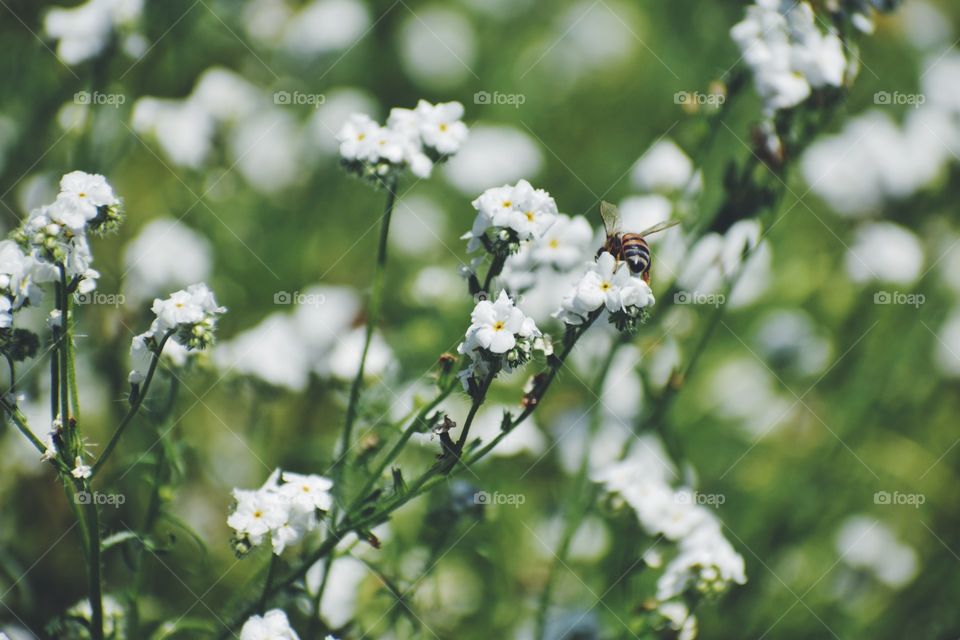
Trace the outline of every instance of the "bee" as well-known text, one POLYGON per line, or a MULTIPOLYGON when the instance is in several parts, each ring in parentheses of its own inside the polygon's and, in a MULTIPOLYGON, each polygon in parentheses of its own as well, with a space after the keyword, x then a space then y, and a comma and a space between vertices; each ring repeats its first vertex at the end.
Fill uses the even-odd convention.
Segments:
POLYGON ((609 252, 618 260, 624 260, 633 274, 640 275, 645 282, 649 283, 650 279, 649 273, 652 263, 652 258, 649 246, 644 238, 648 236, 679 224, 677 220, 661 222, 638 233, 623 233, 621 229, 622 223, 618 208, 610 203, 602 201, 600 211, 606 233, 606 240, 603 246, 598 250, 597 258, 604 252, 609 252))

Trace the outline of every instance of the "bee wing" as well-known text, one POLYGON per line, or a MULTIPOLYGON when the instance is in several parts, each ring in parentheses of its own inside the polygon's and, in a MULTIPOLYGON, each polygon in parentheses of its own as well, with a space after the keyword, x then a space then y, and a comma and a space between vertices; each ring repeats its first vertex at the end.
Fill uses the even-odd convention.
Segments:
POLYGON ((608 237, 616 235, 620 233, 622 224, 620 214, 618 208, 614 205, 605 201, 601 201, 600 210, 601 215, 606 233, 608 237))
POLYGON ((639 236, 645 237, 680 224, 678 220, 668 220, 652 226, 638 233, 639 236))

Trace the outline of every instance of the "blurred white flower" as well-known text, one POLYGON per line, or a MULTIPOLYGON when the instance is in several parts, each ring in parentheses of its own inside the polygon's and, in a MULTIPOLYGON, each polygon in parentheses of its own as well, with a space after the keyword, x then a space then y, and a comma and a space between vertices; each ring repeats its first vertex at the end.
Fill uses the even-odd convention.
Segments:
POLYGON ((960 309, 955 309, 937 332, 934 346, 934 360, 939 370, 944 374, 951 377, 960 377, 960 309))
POLYGON ((476 58, 476 39, 472 23, 460 12, 441 4, 418 5, 416 13, 408 16, 400 27, 398 44, 400 60, 407 75, 421 86, 437 89, 449 89, 475 74, 471 68, 476 58))
POLYGON ((523 131, 507 126, 480 125, 472 127, 470 138, 457 155, 449 160, 444 170, 447 178, 462 193, 469 195, 480 192, 492 184, 504 184, 537 174, 543 166, 543 155, 536 141, 523 131))
MULTIPOLYGON (((352 380, 356 375, 363 348, 365 333, 364 327, 358 327, 348 333, 338 340, 326 363, 318 362, 315 369, 319 375, 329 375, 342 380, 352 380)), ((365 362, 364 375, 369 378, 381 377, 393 359, 393 353, 379 332, 375 332, 372 337, 365 362)))
POLYGON ((136 132, 149 134, 155 139, 166 156, 177 165, 198 169, 206 160, 210 152, 215 128, 215 121, 208 111, 199 104, 188 100, 175 100, 144 97, 137 100, 133 107, 132 127, 136 132))
POLYGON ((878 222, 864 225, 857 230, 852 246, 847 250, 845 263, 848 275, 856 282, 877 281, 902 284, 911 284, 920 276, 924 261, 923 247, 918 237, 906 228, 889 222, 878 222))
POLYGON ((58 41, 56 53, 63 62, 69 65, 79 64, 100 54, 105 48, 115 30, 136 21, 142 12, 144 0, 88 0, 84 3, 70 8, 56 7, 48 11, 44 17, 43 24, 45 35, 58 41))
POLYGON ((318 105, 308 122, 308 128, 317 147, 325 154, 333 154, 338 152, 340 144, 337 138, 337 134, 343 127, 352 113, 374 113, 377 109, 377 104, 375 100, 368 92, 352 87, 341 87, 325 92, 323 104, 318 105))
POLYGON ((211 250, 208 240, 174 218, 160 218, 149 221, 127 246, 124 252, 125 274, 123 289, 126 299, 135 304, 171 288, 182 287, 209 277, 212 264, 211 250))
POLYGON ((693 162, 675 142, 668 138, 663 138, 654 145, 637 161, 632 170, 631 175, 634 185, 645 191, 656 191, 670 193, 680 192, 684 190, 690 185, 693 174, 693 162))
POLYGON ((365 3, 355 0, 313 0, 291 17, 284 30, 282 38, 283 45, 288 51, 304 57, 312 57, 331 51, 345 49, 355 44, 367 31, 370 25, 369 11, 365 3))
POLYGON ((847 65, 842 41, 834 28, 822 32, 817 22, 813 8, 806 1, 778 0, 756 0, 755 4, 748 6, 745 18, 731 29, 731 36, 740 48, 744 60, 753 72, 756 89, 765 103, 765 115, 770 116, 776 111, 793 107, 807 99, 813 88, 842 86, 847 65))
POLYGON ((837 533, 835 545, 837 552, 845 563, 854 568, 867 570, 883 583, 894 589, 902 588, 911 582, 918 572, 918 556, 913 548, 897 540, 892 530, 885 523, 865 515, 855 515, 846 519, 837 533))
POLYGON ((300 640, 298 635, 291 626, 285 613, 279 609, 268 610, 263 616, 254 615, 245 622, 240 632, 240 640, 300 640))
MULTIPOLYGON (((323 618, 331 627, 340 628, 352 621, 357 611, 358 589, 369 570, 361 560, 347 555, 338 557, 333 561, 320 604, 320 612, 323 618)), ((325 561, 321 560, 312 566, 306 576, 307 591, 313 596, 318 592, 319 586, 324 580, 325 561)))

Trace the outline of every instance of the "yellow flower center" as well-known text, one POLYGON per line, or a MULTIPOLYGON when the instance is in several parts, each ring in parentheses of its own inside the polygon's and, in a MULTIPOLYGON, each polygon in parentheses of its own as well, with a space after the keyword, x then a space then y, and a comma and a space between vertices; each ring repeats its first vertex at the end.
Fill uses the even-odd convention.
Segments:
POLYGON ((500 331, 504 329, 506 324, 502 321, 498 321, 494 323, 493 327, 494 331, 500 331))
POLYGON ((77 197, 84 198, 86 197, 86 193, 84 192, 80 192, 77 197))
POLYGON ((534 214, 532 211, 528 211, 523 215, 525 215, 528 221, 533 222, 535 218, 534 214))
POLYGON ((359 141, 363 141, 365 139, 366 135, 365 133, 359 133, 357 136, 357 140, 359 141))
POLYGON ((441 123, 439 126, 439 130, 442 132, 446 132, 448 129, 448 127, 446 123, 441 123))
POLYGON ((553 239, 549 241, 549 247, 555 249, 559 247, 559 243, 557 239, 553 239))
POLYGON ((503 208, 508 208, 512 207, 512 202, 509 200, 505 200, 502 204, 503 208))
POLYGON ((260 518, 263 516, 263 512, 259 510, 258 510, 254 512, 253 516, 256 518, 260 518))
POLYGON ((605 281, 601 283, 600 287, 602 291, 606 291, 610 290, 612 286, 610 282, 605 281))

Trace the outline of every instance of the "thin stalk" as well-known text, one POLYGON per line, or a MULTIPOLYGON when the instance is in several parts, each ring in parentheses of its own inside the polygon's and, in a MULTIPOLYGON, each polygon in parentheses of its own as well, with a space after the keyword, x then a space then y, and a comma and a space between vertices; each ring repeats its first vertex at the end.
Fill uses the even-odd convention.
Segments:
POLYGON ((364 377, 366 360, 375 328, 380 318, 384 280, 387 260, 387 250, 389 229, 396 198, 397 177, 391 177, 384 180, 384 186, 387 192, 387 197, 382 218, 377 256, 372 282, 370 299, 366 321, 364 343, 356 375, 351 385, 339 456, 334 466, 334 479, 338 480, 351 445, 353 427, 357 418, 359 399, 364 377))
POLYGON ((125 414, 111 438, 101 454, 92 467, 94 476, 107 459, 117 444, 126 428, 139 411, 145 399, 156 370, 166 342, 173 333, 168 331, 160 341, 159 345, 152 359, 143 383, 136 399, 125 414))
POLYGON ((88 566, 89 600, 92 612, 91 619, 92 634, 93 640, 104 640, 103 624, 101 561, 101 548, 99 516, 97 506, 92 499, 93 494, 89 481, 85 481, 82 485, 82 489, 90 495, 91 499, 87 501, 85 507, 88 535, 88 566))
POLYGON ((348 513, 354 511, 368 496, 386 469, 399 455, 412 436, 419 431, 420 426, 426 418, 455 388, 457 382, 454 378, 434 399, 420 410, 398 440, 372 473, 352 504, 347 509, 348 513))

